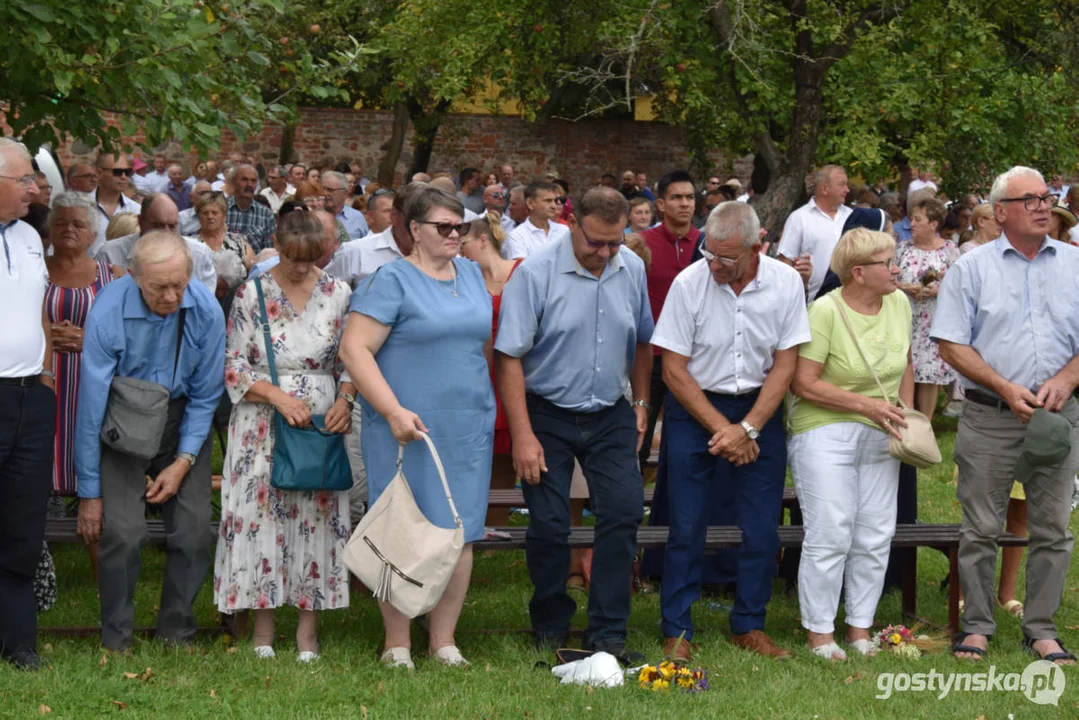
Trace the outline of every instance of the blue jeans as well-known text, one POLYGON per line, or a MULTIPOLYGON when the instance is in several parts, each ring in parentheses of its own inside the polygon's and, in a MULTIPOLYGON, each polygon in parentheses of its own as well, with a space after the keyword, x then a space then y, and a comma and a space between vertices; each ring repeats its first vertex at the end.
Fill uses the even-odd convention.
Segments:
POLYGON ((526 396, 532 429, 543 448, 547 469, 538 485, 524 484, 524 498, 531 517, 526 535, 526 561, 535 590, 529 606, 532 625, 539 639, 562 640, 569 634, 570 622, 578 607, 566 591, 570 560, 570 507, 569 492, 575 457, 580 462, 589 487, 591 507, 596 519, 585 647, 603 648, 625 643, 631 602, 631 569, 643 506, 643 483, 636 459, 636 415, 624 398, 611 407, 590 414, 563 409, 535 395, 526 396))
MULTIPOLYGON (((709 454, 707 447, 711 434, 669 393, 663 429, 669 444, 668 500, 670 509, 670 529, 665 555, 661 591, 662 630, 665 637, 676 637, 684 632, 686 640, 694 636, 690 608, 699 596, 709 510, 708 501, 711 484, 718 483, 728 485, 734 499, 738 525, 744 534, 737 556, 737 577, 734 607, 730 615, 731 633, 742 634, 764 627, 766 607, 770 599, 779 543, 778 528, 786 469, 786 452, 782 410, 777 410, 761 429, 757 441, 761 453, 756 461, 738 468, 721 457, 709 454)), ((706 393, 714 407, 732 422, 739 423, 752 408, 758 393, 730 396, 706 393)))

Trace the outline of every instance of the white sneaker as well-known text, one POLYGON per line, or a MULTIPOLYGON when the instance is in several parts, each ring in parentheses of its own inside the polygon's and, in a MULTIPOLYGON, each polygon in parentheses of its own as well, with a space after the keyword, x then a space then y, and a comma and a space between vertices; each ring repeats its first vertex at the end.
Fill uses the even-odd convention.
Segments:
POLYGON ((452 667, 468 667, 470 664, 462 655, 456 646, 452 645, 442 647, 431 656, 442 664, 452 667))
POLYGON ((414 670, 415 668, 408 648, 400 647, 394 647, 386 650, 380 658, 381 662, 391 667, 403 667, 409 670, 414 670))
POLYGON ((254 652, 257 657, 264 659, 271 659, 276 657, 275 652, 272 646, 265 645, 254 647, 254 652))

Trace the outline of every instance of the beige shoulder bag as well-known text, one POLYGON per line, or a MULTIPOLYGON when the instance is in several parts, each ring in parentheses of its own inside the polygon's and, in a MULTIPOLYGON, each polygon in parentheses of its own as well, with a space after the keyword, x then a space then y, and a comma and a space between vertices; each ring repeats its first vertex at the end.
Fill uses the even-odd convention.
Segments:
POLYGON ((453 500, 443 466, 431 438, 424 433, 423 438, 431 454, 443 486, 455 523, 455 528, 442 528, 431 523, 417 505, 402 469, 404 445, 399 447, 396 476, 363 518, 345 547, 343 559, 345 564, 367 587, 372 588, 377 599, 388 603, 407 617, 413 618, 428 612, 439 602, 449 582, 465 544, 463 524, 453 500))
MULTIPOLYGON (((931 423, 927 416, 917 410, 907 407, 898 396, 895 403, 903 410, 907 424, 907 428, 896 428, 902 435, 901 440, 889 433, 889 452, 892 457, 917 468, 926 468, 941 462, 942 458, 931 423)), ((864 352, 849 320, 842 302, 839 298, 832 298, 861 358, 873 376, 883 396, 888 402, 892 401, 864 352)))

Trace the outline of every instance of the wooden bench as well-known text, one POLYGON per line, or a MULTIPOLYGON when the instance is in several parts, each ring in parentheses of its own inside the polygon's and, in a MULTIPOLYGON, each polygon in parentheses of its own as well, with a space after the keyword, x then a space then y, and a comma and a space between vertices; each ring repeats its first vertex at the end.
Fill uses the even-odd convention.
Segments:
MULTIPOLYGON (((949 584, 948 615, 948 626, 953 633, 957 630, 959 621, 958 604, 959 597, 958 568, 959 524, 909 524, 898 526, 892 542, 893 551, 909 552, 901 585, 903 614, 916 618, 917 604, 917 580, 916 549, 920 547, 938 548, 948 553, 952 580, 949 584)), ((497 528, 509 536, 507 540, 482 540, 474 544, 476 550, 519 550, 525 547, 526 526, 497 528)), ((710 550, 739 547, 742 541, 741 530, 736 527, 718 526, 707 528, 705 547, 710 550)), ((76 520, 72 518, 49 518, 46 524, 46 540, 51 543, 82 542, 76 532, 76 520)), ((637 545, 644 548, 658 548, 667 545, 668 527, 641 526, 638 531, 637 545)), ((570 529, 569 544, 570 548, 588 548, 594 544, 594 526, 577 526, 570 529)), ((778 528, 781 548, 801 547, 804 536, 803 527, 782 525, 778 528)), ((146 521, 150 543, 161 544, 166 539, 162 520, 153 519, 146 521)), ((997 538, 1000 547, 1021 547, 1027 545, 1027 539, 1004 533, 997 538)), ((208 526, 208 531, 215 540, 218 536, 219 524, 213 523, 208 526)))
MULTIPOLYGON (((525 507, 522 489, 491 489, 489 496, 489 506, 499 508, 525 507)), ((791 508, 797 504, 797 499, 793 487, 784 487, 782 502, 783 508, 791 508)), ((653 505, 654 492, 653 488, 645 488, 644 493, 644 505, 649 506, 653 505)))

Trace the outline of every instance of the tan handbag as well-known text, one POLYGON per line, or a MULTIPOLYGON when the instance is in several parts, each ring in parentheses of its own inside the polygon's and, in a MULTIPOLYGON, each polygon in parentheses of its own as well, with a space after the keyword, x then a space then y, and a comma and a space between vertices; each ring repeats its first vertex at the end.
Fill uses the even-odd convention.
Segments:
POLYGON ((446 589, 465 544, 463 523, 455 506, 442 463, 430 437, 424 433, 423 438, 433 458, 455 522, 455 527, 450 529, 439 527, 429 522, 417 504, 402 469, 404 445, 399 447, 396 476, 363 518, 346 545, 343 558, 346 567, 372 590, 375 598, 388 603, 407 617, 413 618, 428 612, 436 606, 446 589))
MULTIPOLYGON (((920 469, 930 467, 943 461, 929 417, 919 411, 908 407, 897 397, 895 402, 903 411, 907 424, 906 428, 896 428, 903 437, 899 439, 889 433, 889 449, 890 455, 904 463, 920 469)), ((838 309, 845 325, 863 361, 872 374, 885 400, 892 402, 878 376, 864 352, 852 327, 842 302, 838 297, 832 299, 838 309)))

